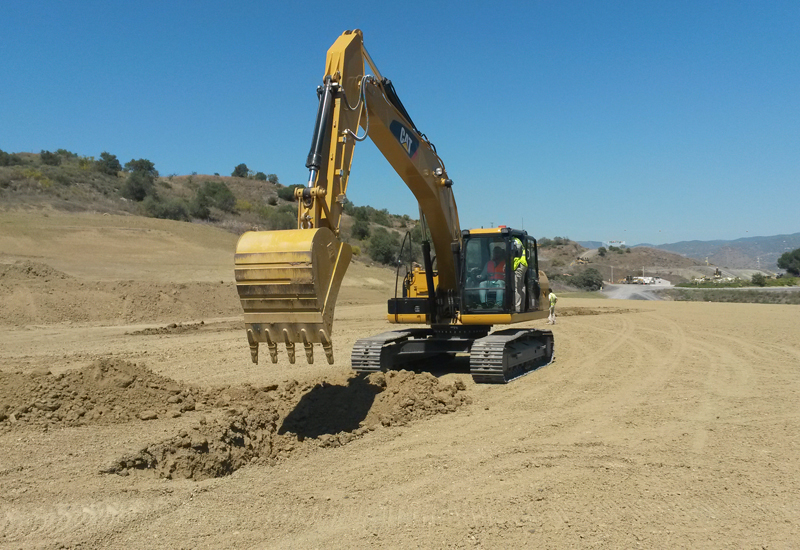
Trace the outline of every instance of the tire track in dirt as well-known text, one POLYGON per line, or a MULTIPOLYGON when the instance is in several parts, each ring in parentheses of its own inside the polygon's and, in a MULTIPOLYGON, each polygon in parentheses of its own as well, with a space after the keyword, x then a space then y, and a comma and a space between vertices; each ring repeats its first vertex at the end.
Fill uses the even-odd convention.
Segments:
POLYGON ((663 387, 671 378, 681 359, 686 353, 685 333, 679 324, 663 317, 644 314, 653 319, 661 328, 657 330, 648 328, 624 316, 620 318, 621 327, 589 326, 591 335, 578 334, 572 337, 570 342, 587 340, 594 341, 598 333, 608 335, 610 339, 598 352, 579 343, 579 350, 590 358, 580 362, 580 369, 584 375, 580 380, 590 380, 599 384, 594 393, 568 397, 572 401, 555 402, 556 407, 568 407, 578 414, 599 409, 606 410, 632 409, 649 401, 654 391, 663 387), (597 369, 602 366, 611 378, 613 385, 605 378, 599 379, 597 369), (656 338, 660 339, 663 350, 657 345, 656 338), (618 372, 623 364, 626 372, 618 372))
POLYGON ((166 509, 173 508, 178 504, 178 500, 174 496, 169 503, 160 499, 140 499, 62 502, 54 505, 26 506, 18 506, 4 510, 0 515, 0 542, 6 544, 23 542, 33 540, 57 540, 66 537, 79 538, 88 531, 94 534, 111 532, 132 523, 137 522, 155 513, 163 513, 166 509))
MULTIPOLYGON (((621 467, 630 475, 640 477, 649 475, 647 468, 638 461, 626 459, 621 462, 615 446, 602 441, 591 441, 596 433, 615 432, 614 425, 647 418, 654 401, 664 400, 672 385, 680 384, 680 375, 693 348, 684 328, 678 323, 664 316, 650 314, 648 323, 636 323, 625 317, 617 327, 590 326, 592 334, 604 333, 610 338, 589 360, 579 363, 587 375, 578 380, 589 381, 597 375, 587 373, 612 360, 618 364, 609 370, 610 382, 599 385, 600 391, 592 395, 563 395, 552 402, 552 409, 560 411, 568 409, 568 421, 558 423, 558 441, 573 444, 567 447, 555 447, 564 450, 561 457, 544 457, 552 463, 548 467, 562 466, 572 469, 612 469, 619 473, 621 467), (609 415, 596 415, 597 410, 619 411, 609 415)), ((593 517, 611 521, 624 512, 636 519, 656 517, 673 509, 674 505, 657 500, 647 501, 635 511, 619 507, 609 493, 596 494, 597 507, 591 510, 593 517)), ((711 418, 711 411, 699 407, 692 416, 701 422, 695 429, 696 446, 702 447, 706 424, 711 418)), ((686 427, 666 425, 659 427, 661 437, 674 436, 686 427)), ((582 332, 571 337, 572 353, 589 347, 573 344, 584 339, 582 332)), ((521 459, 510 454, 507 466, 510 471, 520 467, 521 459)), ((557 529, 564 513, 555 514, 553 527, 557 529)), ((633 448, 651 446, 650 442, 632 443, 633 448)), ((504 462, 503 458, 496 457, 495 467, 504 462)), ((594 336, 585 339, 591 341, 598 339, 594 336)), ((528 440, 539 439, 538 434, 528 440)), ((715 355, 709 354, 709 363, 715 355)))

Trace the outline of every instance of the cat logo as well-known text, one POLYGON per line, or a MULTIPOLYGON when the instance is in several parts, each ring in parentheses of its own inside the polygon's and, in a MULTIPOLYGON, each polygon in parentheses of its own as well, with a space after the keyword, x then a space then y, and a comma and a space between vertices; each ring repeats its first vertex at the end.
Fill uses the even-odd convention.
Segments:
POLYGON ((398 121, 394 120, 390 124, 390 131, 395 137, 410 157, 414 156, 417 150, 419 143, 411 131, 398 121))

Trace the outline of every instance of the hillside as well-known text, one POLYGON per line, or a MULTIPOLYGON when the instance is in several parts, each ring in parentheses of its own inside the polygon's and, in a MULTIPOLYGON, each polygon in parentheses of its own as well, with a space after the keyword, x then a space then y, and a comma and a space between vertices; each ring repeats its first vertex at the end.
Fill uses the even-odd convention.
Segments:
MULTIPOLYGON (((633 245, 632 249, 645 248, 657 249, 667 251, 700 261, 705 264, 707 259, 709 265, 718 266, 724 269, 776 272, 780 271, 777 265, 777 260, 783 253, 800 248, 800 233, 770 236, 747 237, 735 240, 712 240, 708 241, 696 240, 656 245, 647 243, 633 245)), ((586 248, 597 248, 604 245, 600 241, 577 241, 580 245, 586 248)))
MULTIPOLYGON (((144 159, 132 160, 123 167, 116 156, 103 152, 99 158, 81 156, 62 149, 55 152, 0 154, 0 204, 5 211, 31 207, 73 212, 93 212, 167 219, 211 225, 237 235, 251 229, 260 230, 290 229, 296 227, 297 206, 293 197, 293 186, 283 186, 274 174, 266 175, 236 168, 233 173, 242 173, 243 177, 212 175, 161 175, 151 161, 144 159)), ((390 255, 381 252, 399 252, 401 237, 416 226, 416 220, 366 206, 356 206, 348 202, 345 206, 341 224, 342 238, 353 245, 355 261, 387 263, 390 255)))
POLYGON ((629 275, 640 276, 644 273, 648 276, 658 276, 676 283, 698 276, 713 274, 713 267, 706 266, 699 261, 666 251, 645 247, 606 249, 602 255, 599 248, 589 249, 572 240, 557 238, 551 241, 547 239, 540 239, 540 266, 550 277, 562 282, 568 282, 570 278, 590 268, 596 269, 605 281, 618 281, 629 275))
POLYGON ((660 249, 666 250, 700 260, 708 259, 709 263, 728 268, 758 269, 774 271, 778 271, 777 260, 783 253, 800 248, 800 232, 783 235, 750 237, 728 241, 721 240, 713 241, 686 241, 656 246, 660 249))
MULTIPOLYGON (((236 235, 252 229, 263 230, 296 228, 297 206, 293 198, 293 186, 283 186, 275 174, 254 173, 241 164, 233 170, 243 177, 214 175, 160 175, 153 163, 145 159, 132 160, 123 166, 114 155, 104 152, 98 158, 81 156, 62 149, 55 152, 0 154, 0 203, 5 211, 32 207, 73 212, 91 212, 170 219, 214 226, 236 235)), ((596 253, 598 247, 590 248, 564 238, 541 238, 541 267, 551 276, 572 276, 589 267, 595 267, 605 280, 618 280, 628 275, 646 274, 665 278, 675 282, 712 274, 715 264, 729 270, 726 275, 741 275, 736 269, 774 268, 780 253, 800 246, 799 234, 741 239, 737 241, 695 241, 655 247, 639 246, 603 257, 596 253), (586 258, 589 264, 581 263, 578 258, 586 258)), ((418 243, 421 237, 415 220, 366 206, 356 206, 348 202, 345 206, 341 224, 343 239, 353 245, 357 262, 393 264, 398 256, 402 237, 409 231, 418 243)), ((421 261, 418 246, 414 258, 421 261)))

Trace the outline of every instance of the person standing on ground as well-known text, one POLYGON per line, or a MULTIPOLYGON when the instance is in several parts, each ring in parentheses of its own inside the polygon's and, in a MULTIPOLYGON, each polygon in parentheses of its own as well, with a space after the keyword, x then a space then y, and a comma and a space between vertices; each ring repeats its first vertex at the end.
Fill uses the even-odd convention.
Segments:
POLYGON ((549 311, 548 324, 555 324, 556 315, 555 314, 555 308, 557 300, 557 297, 551 289, 548 297, 550 305, 549 307, 549 311))

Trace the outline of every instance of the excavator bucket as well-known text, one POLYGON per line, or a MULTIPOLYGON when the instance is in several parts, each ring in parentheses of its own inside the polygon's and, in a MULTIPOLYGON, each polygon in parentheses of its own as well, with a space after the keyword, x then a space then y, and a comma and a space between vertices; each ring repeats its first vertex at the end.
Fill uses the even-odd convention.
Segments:
POLYGON ((295 363, 295 343, 303 343, 308 363, 313 363, 313 344, 322 343, 329 364, 334 363, 331 335, 335 303, 341 283, 350 261, 352 253, 350 245, 338 242, 332 231, 326 228, 274 231, 246 232, 239 239, 235 255, 235 278, 238 292, 244 311, 244 319, 253 362, 258 363, 258 343, 266 343, 273 363, 277 362, 277 343, 285 343, 290 363, 295 363))

